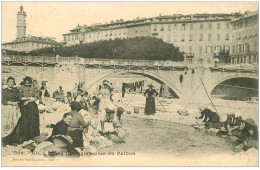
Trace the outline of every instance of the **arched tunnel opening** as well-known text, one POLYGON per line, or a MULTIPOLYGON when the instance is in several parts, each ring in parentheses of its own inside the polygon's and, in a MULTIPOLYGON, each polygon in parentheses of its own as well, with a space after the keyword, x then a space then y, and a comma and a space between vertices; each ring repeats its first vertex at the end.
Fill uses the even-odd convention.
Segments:
POLYGON ((211 96, 215 98, 219 98, 227 100, 231 100, 250 101, 258 101, 258 80, 253 78, 240 77, 238 78, 232 78, 224 81, 215 86, 211 93, 211 96))
MULTIPOLYGON (((110 77, 110 78, 114 78, 119 85, 117 86, 120 87, 120 85, 124 80, 124 78, 130 79, 127 81, 131 81, 134 82, 141 79, 144 80, 145 84, 144 89, 146 89, 148 84, 151 83, 153 84, 158 91, 159 92, 160 85, 166 83, 165 81, 158 78, 154 76, 147 73, 129 72, 124 72, 126 73, 122 73, 119 75, 117 74, 110 77)), ((170 86, 168 91, 170 94, 169 93, 168 97, 173 98, 179 98, 178 94, 177 94, 170 86)))

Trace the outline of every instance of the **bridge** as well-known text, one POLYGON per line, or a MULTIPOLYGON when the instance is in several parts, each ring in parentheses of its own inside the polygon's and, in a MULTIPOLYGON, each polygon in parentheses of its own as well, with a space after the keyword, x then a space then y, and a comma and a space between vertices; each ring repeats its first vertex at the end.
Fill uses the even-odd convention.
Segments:
MULTIPOLYGON (((37 79, 39 83, 43 80, 48 80, 48 85, 52 92, 61 85, 64 89, 66 91, 72 90, 75 84, 79 82, 85 82, 84 88, 88 90, 98 85, 105 79, 113 79, 116 83, 121 82, 120 77, 130 76, 143 77, 148 82, 154 81, 160 84, 165 84, 167 88, 166 93, 174 97, 188 99, 203 81, 208 93, 211 93, 215 87, 229 80, 234 79, 245 78, 249 80, 254 80, 258 82, 258 64, 239 64, 235 65, 227 64, 216 64, 215 62, 208 60, 202 64, 202 62, 192 63, 184 61, 183 62, 148 60, 133 60, 117 59, 113 60, 103 59, 84 59, 76 56, 74 57, 54 57, 32 56, 2 56, 2 77, 4 78, 10 75, 14 76, 18 82, 22 81, 23 76, 27 75, 37 79)), ((194 96, 200 98, 204 90, 200 88, 194 96)))

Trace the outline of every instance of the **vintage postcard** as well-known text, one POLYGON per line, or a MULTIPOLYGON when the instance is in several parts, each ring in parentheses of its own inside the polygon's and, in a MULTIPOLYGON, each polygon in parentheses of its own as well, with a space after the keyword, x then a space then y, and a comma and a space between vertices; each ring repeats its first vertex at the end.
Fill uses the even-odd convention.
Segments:
POLYGON ((51 2, 13 2, 3 1, 1 5, 2 13, 1 77, 2 81, 1 134, 2 166, 177 166, 258 166, 258 75, 259 19, 258 2, 51 2))

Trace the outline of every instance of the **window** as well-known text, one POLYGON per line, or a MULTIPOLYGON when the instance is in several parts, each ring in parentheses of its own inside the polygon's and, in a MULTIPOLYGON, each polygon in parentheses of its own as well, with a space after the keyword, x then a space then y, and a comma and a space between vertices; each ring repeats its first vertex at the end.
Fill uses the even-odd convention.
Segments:
POLYGON ((200 64, 203 64, 204 61, 203 58, 199 58, 198 60, 197 58, 197 62, 200 64))
POLYGON ((190 34, 189 37, 189 41, 193 41, 193 34, 190 34))
POLYGON ((224 50, 225 52, 229 52, 230 50, 230 46, 224 46, 224 50))
POLYGON ((232 49, 234 50, 232 51, 234 55, 235 53, 235 45, 233 45, 232 49))
POLYGON ((211 41, 211 34, 208 34, 208 41, 211 41))
POLYGON ((184 42, 185 40, 185 36, 186 35, 182 34, 182 38, 181 41, 184 42))
POLYGON ((201 22, 200 26, 200 30, 203 30, 203 24, 201 22))
POLYGON ((193 47, 191 46, 189 46, 189 54, 191 55, 193 52, 193 47))
POLYGON ((209 23, 208 25, 208 29, 210 29, 211 31, 212 27, 212 23, 209 23))
POLYGON ((226 35, 225 40, 229 40, 229 33, 226 33, 226 35))
POLYGON ((238 44, 238 53, 241 53, 242 51, 242 45, 240 44, 238 44))
POLYGON ((206 46, 206 53, 208 54, 212 53, 212 48, 213 50, 212 46, 206 46))
POLYGON ((221 23, 217 23, 217 29, 220 29, 221 27, 221 23))
POLYGON ((32 47, 34 47, 34 43, 32 43, 32 47))
POLYGON ((78 40, 78 35, 75 35, 75 40, 78 40))
POLYGON ((157 31, 157 25, 154 25, 154 31, 157 31))
POLYGON ((178 25, 176 24, 174 24, 173 29, 174 31, 178 30, 178 25))
POLYGON ((245 43, 245 52, 249 52, 249 43, 245 43))
POLYGON ((162 23, 160 31, 164 31, 164 25, 162 23))
POLYGON ((168 25, 168 31, 171 31, 171 25, 168 25))
POLYGON ((229 22, 227 22, 226 25, 226 29, 229 29, 229 22))
POLYGON ((181 29, 183 32, 185 29, 185 24, 182 24, 181 29))
POLYGON ((221 46, 215 46, 214 49, 216 53, 219 53, 221 50, 221 46))
POLYGON ((72 40, 74 40, 74 36, 72 34, 72 40))
POLYGON ((199 55, 202 55, 203 47, 201 46, 199 46, 199 55))
POLYGON ((203 34, 200 34, 200 36, 199 41, 203 41, 203 34))
POLYGON ((66 36, 64 36, 64 42, 66 42, 66 36))
POLYGON ((193 24, 190 24, 190 30, 193 30, 193 24))
POLYGON ((220 41, 220 34, 217 34, 217 41, 220 41))
POLYGON ((175 34, 174 37, 174 42, 177 42, 177 34, 175 34))

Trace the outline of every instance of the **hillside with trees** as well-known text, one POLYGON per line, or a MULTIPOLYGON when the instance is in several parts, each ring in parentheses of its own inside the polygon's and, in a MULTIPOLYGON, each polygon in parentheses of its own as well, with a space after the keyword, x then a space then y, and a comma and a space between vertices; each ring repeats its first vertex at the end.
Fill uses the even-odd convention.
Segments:
POLYGON ((95 58, 118 59, 124 59, 147 60, 161 60, 184 61, 184 53, 180 51, 178 47, 176 47, 171 44, 164 42, 160 39, 149 37, 137 37, 139 38, 120 39, 101 41, 85 44, 80 44, 71 46, 61 47, 56 47, 55 49, 52 47, 42 49, 29 52, 30 53, 20 52, 6 51, 7 54, 18 55, 44 56, 53 56, 58 55, 62 57, 69 57, 76 56, 84 58, 95 58))

